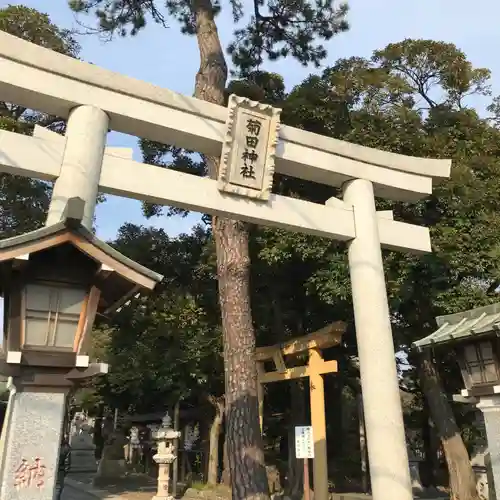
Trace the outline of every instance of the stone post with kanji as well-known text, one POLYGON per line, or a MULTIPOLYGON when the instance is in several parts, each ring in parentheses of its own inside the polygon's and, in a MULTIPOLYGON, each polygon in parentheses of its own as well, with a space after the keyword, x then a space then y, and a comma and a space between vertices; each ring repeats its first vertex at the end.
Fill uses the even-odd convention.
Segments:
POLYGON ((157 453, 153 456, 153 460, 159 465, 158 474, 158 481, 157 492, 152 500, 173 500, 176 492, 170 493, 170 474, 171 466, 177 458, 176 451, 174 443, 181 435, 180 431, 175 431, 171 426, 171 419, 167 411, 163 419, 160 427, 152 431, 152 438, 157 442, 157 453))

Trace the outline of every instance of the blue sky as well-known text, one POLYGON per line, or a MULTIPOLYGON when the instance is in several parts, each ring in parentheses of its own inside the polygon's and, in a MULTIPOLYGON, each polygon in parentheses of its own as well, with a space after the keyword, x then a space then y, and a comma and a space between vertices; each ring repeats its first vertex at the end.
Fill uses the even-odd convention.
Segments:
MULTIPOLYGON (((452 42, 462 49, 476 66, 487 67, 493 71, 493 94, 500 94, 500 61, 496 49, 500 44, 500 31, 497 26, 500 15, 500 5, 497 0, 483 0, 476 6, 465 0, 376 0, 351 0, 349 19, 352 30, 333 39, 329 44, 329 56, 324 65, 331 65, 337 58, 353 56, 370 56, 373 50, 407 38, 427 38, 452 42)), ((85 35, 78 37, 82 47, 82 58, 88 62, 186 94, 191 95, 194 87, 194 79, 199 63, 198 51, 195 39, 181 34, 175 21, 171 21, 170 27, 166 29, 152 23, 136 37, 103 42, 93 35, 85 35)), ((163 217, 146 220, 142 217, 139 202, 116 197, 109 197, 97 210, 98 235, 106 240, 114 237, 119 227, 126 222, 149 224, 164 228, 172 235, 188 231, 199 218, 194 214, 185 219, 163 217)), ((81 30, 67 4, 67 0, 26 0, 22 2, 0 0, 1 7, 11 4, 23 4, 37 9, 48 14, 53 22, 63 27, 81 30)), ((267 65, 266 68, 282 74, 288 89, 301 81, 314 69, 303 68, 291 59, 267 65)), ((136 138, 112 133, 108 140, 108 145, 134 147, 136 160, 141 160, 136 138)), ((230 40, 233 27, 229 16, 222 14, 218 21, 219 31, 224 44, 230 40)), ((79 17, 81 21, 92 24, 95 20, 91 17, 79 17)), ((481 107, 486 104, 477 102, 481 107)))

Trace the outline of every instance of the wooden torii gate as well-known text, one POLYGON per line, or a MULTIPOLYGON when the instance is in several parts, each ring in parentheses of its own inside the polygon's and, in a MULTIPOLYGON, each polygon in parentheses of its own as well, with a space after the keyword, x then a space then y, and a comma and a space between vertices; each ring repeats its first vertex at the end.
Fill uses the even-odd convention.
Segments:
POLYGON ((263 419, 264 384, 295 379, 309 376, 310 394, 311 424, 313 428, 314 448, 313 476, 315 500, 328 500, 328 478, 324 386, 323 375, 338 372, 338 365, 336 360, 324 361, 321 350, 339 344, 347 326, 344 322, 338 321, 310 334, 283 343, 262 347, 256 349, 256 357, 258 373, 258 392, 260 425, 262 431, 263 419), (287 368, 285 356, 293 357, 308 352, 306 365, 287 368), (265 371, 265 361, 273 360, 275 369, 271 371, 265 371))

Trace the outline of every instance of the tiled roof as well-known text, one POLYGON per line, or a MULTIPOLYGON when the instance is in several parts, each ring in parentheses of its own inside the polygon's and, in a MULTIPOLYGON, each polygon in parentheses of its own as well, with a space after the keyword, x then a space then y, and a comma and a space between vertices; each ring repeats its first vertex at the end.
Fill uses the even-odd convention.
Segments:
POLYGON ((500 332, 500 303, 495 303, 490 305, 455 314, 440 316, 436 318, 436 322, 439 328, 434 332, 426 337, 413 343, 412 347, 419 349, 423 349, 442 344, 459 342, 471 337, 480 337, 495 332, 500 332))
POLYGON ((69 229, 83 237, 90 243, 117 261, 139 273, 157 282, 161 282, 163 276, 143 266, 122 254, 100 239, 82 225, 81 221, 83 206, 83 200, 76 198, 69 199, 66 216, 62 221, 52 225, 43 227, 27 233, 0 240, 0 251, 24 246, 34 241, 41 240, 69 229))

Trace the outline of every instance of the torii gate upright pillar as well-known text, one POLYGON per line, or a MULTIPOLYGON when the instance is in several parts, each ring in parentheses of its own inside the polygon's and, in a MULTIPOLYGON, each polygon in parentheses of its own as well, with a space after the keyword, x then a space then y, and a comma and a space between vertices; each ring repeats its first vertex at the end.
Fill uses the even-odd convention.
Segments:
POLYGON ((109 119, 105 112, 92 106, 85 105, 74 108, 69 116, 65 138, 65 146, 60 175, 54 185, 46 225, 49 226, 62 220, 68 200, 72 197, 79 197, 85 201, 84 216, 82 222, 87 229, 92 230, 94 213, 98 192, 98 188, 109 123, 109 119))
POLYGON ((359 360, 366 431, 367 435, 372 493, 374 499, 386 499, 412 500, 412 492, 397 371, 378 227, 373 187, 369 180, 357 179, 344 184, 344 201, 353 206, 356 236, 349 244, 348 253, 359 360))

